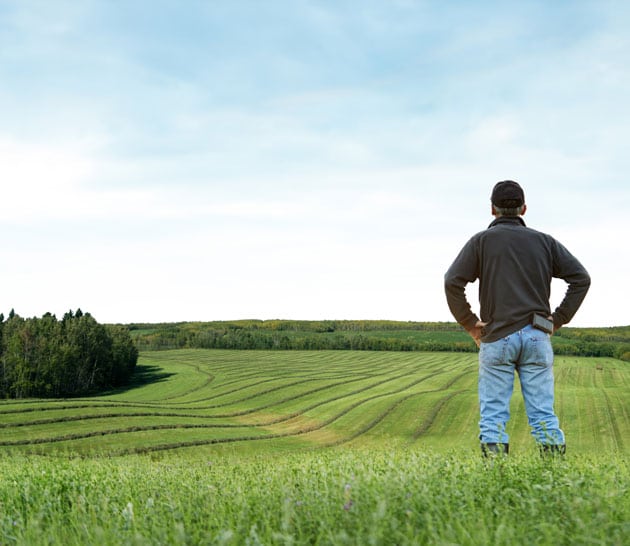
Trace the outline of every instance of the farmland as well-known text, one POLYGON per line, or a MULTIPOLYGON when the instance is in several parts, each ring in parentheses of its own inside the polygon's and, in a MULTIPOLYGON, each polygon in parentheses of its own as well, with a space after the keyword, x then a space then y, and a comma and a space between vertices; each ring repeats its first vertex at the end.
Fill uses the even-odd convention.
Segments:
MULTIPOLYGON (((193 447, 195 451, 280 451, 338 445, 378 447, 382 445, 437 449, 476 449, 476 355, 465 353, 400 353, 337 351, 262 351, 182 350, 144 353, 139 362, 133 387, 92 398, 5 401, 0 404, 0 448, 13 452, 123 455, 130 453, 156 453, 193 447)), ((630 432, 627 398, 630 375, 627 363, 605 358, 556 357, 557 408, 572 451, 587 453, 604 449, 625 452, 630 432)), ((514 451, 532 449, 520 394, 514 394, 510 429, 514 451)))
MULTIPOLYGON (((273 320, 239 320, 235 321, 196 322, 126 325, 138 348, 142 350, 180 349, 187 348, 222 349, 346 350, 476 352, 476 346, 464 329, 456 323, 364 320, 331 320, 315 321, 273 320)), ((564 327, 553 335, 552 343, 556 354, 578 356, 613 357, 630 362, 630 326, 602 328, 578 328, 564 327)))
POLYGON ((628 405, 630 366, 617 359, 562 356, 556 358, 557 408, 569 444, 566 460, 541 461, 529 436, 522 400, 516 389, 509 428, 513 456, 488 467, 479 459, 477 438, 476 355, 471 353, 362 352, 352 351, 243 351, 190 349, 141 353, 133 385, 94 397, 65 399, 4 401, 0 404, 0 476, 0 543, 46 543, 153 544, 256 544, 461 543, 620 544, 628 530, 630 470, 627 463, 630 440, 628 405), (509 500, 496 507, 498 497, 509 500))

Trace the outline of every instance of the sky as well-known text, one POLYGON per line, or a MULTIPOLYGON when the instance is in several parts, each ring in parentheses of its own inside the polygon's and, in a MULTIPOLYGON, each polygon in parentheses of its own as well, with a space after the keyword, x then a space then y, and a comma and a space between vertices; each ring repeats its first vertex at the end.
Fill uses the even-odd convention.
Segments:
MULTIPOLYGON (((526 191, 526 225, 557 237, 592 274, 591 290, 570 326, 629 326, 630 214, 628 131, 630 124, 630 4, 621 0, 495 1, 333 0, 0 0, 0 311, 28 317, 80 308, 104 323, 199 321, 249 319, 335 319, 453 321, 444 297, 443 275, 465 242, 491 222, 490 193, 497 180, 517 179, 526 191)), ((552 307, 558 305, 567 287, 562 280, 553 280, 552 307)), ((479 310, 475 284, 467 291, 474 310, 479 310)))

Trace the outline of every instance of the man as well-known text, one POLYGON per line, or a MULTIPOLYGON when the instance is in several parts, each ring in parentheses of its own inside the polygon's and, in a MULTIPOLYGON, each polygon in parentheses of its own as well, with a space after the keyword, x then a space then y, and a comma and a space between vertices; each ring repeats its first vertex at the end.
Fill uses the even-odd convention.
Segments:
POLYGON ((515 371, 519 376, 529 424, 532 428, 532 435, 543 452, 565 453, 565 437, 554 410, 553 352, 549 336, 572 318, 581 304, 590 286, 590 278, 586 270, 568 250, 551 236, 528 228, 522 218, 527 209, 523 190, 517 182, 508 180, 496 183, 491 194, 492 214, 495 218, 487 230, 477 233, 465 245, 445 275, 445 288, 448 305, 454 317, 469 333, 480 348, 479 361, 480 440, 483 454, 509 452, 509 438, 506 432, 515 371), (552 314, 549 301, 552 277, 564 279, 568 285, 564 299, 552 314), (479 279, 480 318, 473 313, 466 297, 464 286, 479 279))

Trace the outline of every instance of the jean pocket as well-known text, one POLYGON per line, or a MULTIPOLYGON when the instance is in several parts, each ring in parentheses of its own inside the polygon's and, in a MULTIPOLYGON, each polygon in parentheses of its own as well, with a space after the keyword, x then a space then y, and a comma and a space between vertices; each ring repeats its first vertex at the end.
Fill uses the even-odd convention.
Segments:
POLYGON ((506 338, 490 343, 482 343, 480 347, 479 360, 481 366, 495 366, 505 364, 507 359, 508 339, 506 338))
POLYGON ((543 333, 539 334, 538 333, 530 336, 527 340, 523 352, 521 360, 523 364, 536 364, 542 366, 552 366, 554 357, 552 345, 549 336, 543 333))

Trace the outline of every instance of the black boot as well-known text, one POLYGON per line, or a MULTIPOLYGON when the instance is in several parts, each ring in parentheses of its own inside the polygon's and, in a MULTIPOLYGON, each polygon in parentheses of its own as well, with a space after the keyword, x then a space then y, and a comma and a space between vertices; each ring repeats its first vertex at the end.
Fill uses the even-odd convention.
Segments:
POLYGON ((564 444, 558 445, 560 444, 539 444, 540 453, 542 457, 546 458, 547 457, 564 456, 566 452, 566 445, 564 444))
POLYGON ((509 451, 509 444, 505 443, 481 443, 481 450, 484 457, 496 456, 501 454, 504 455, 508 455, 509 451))

